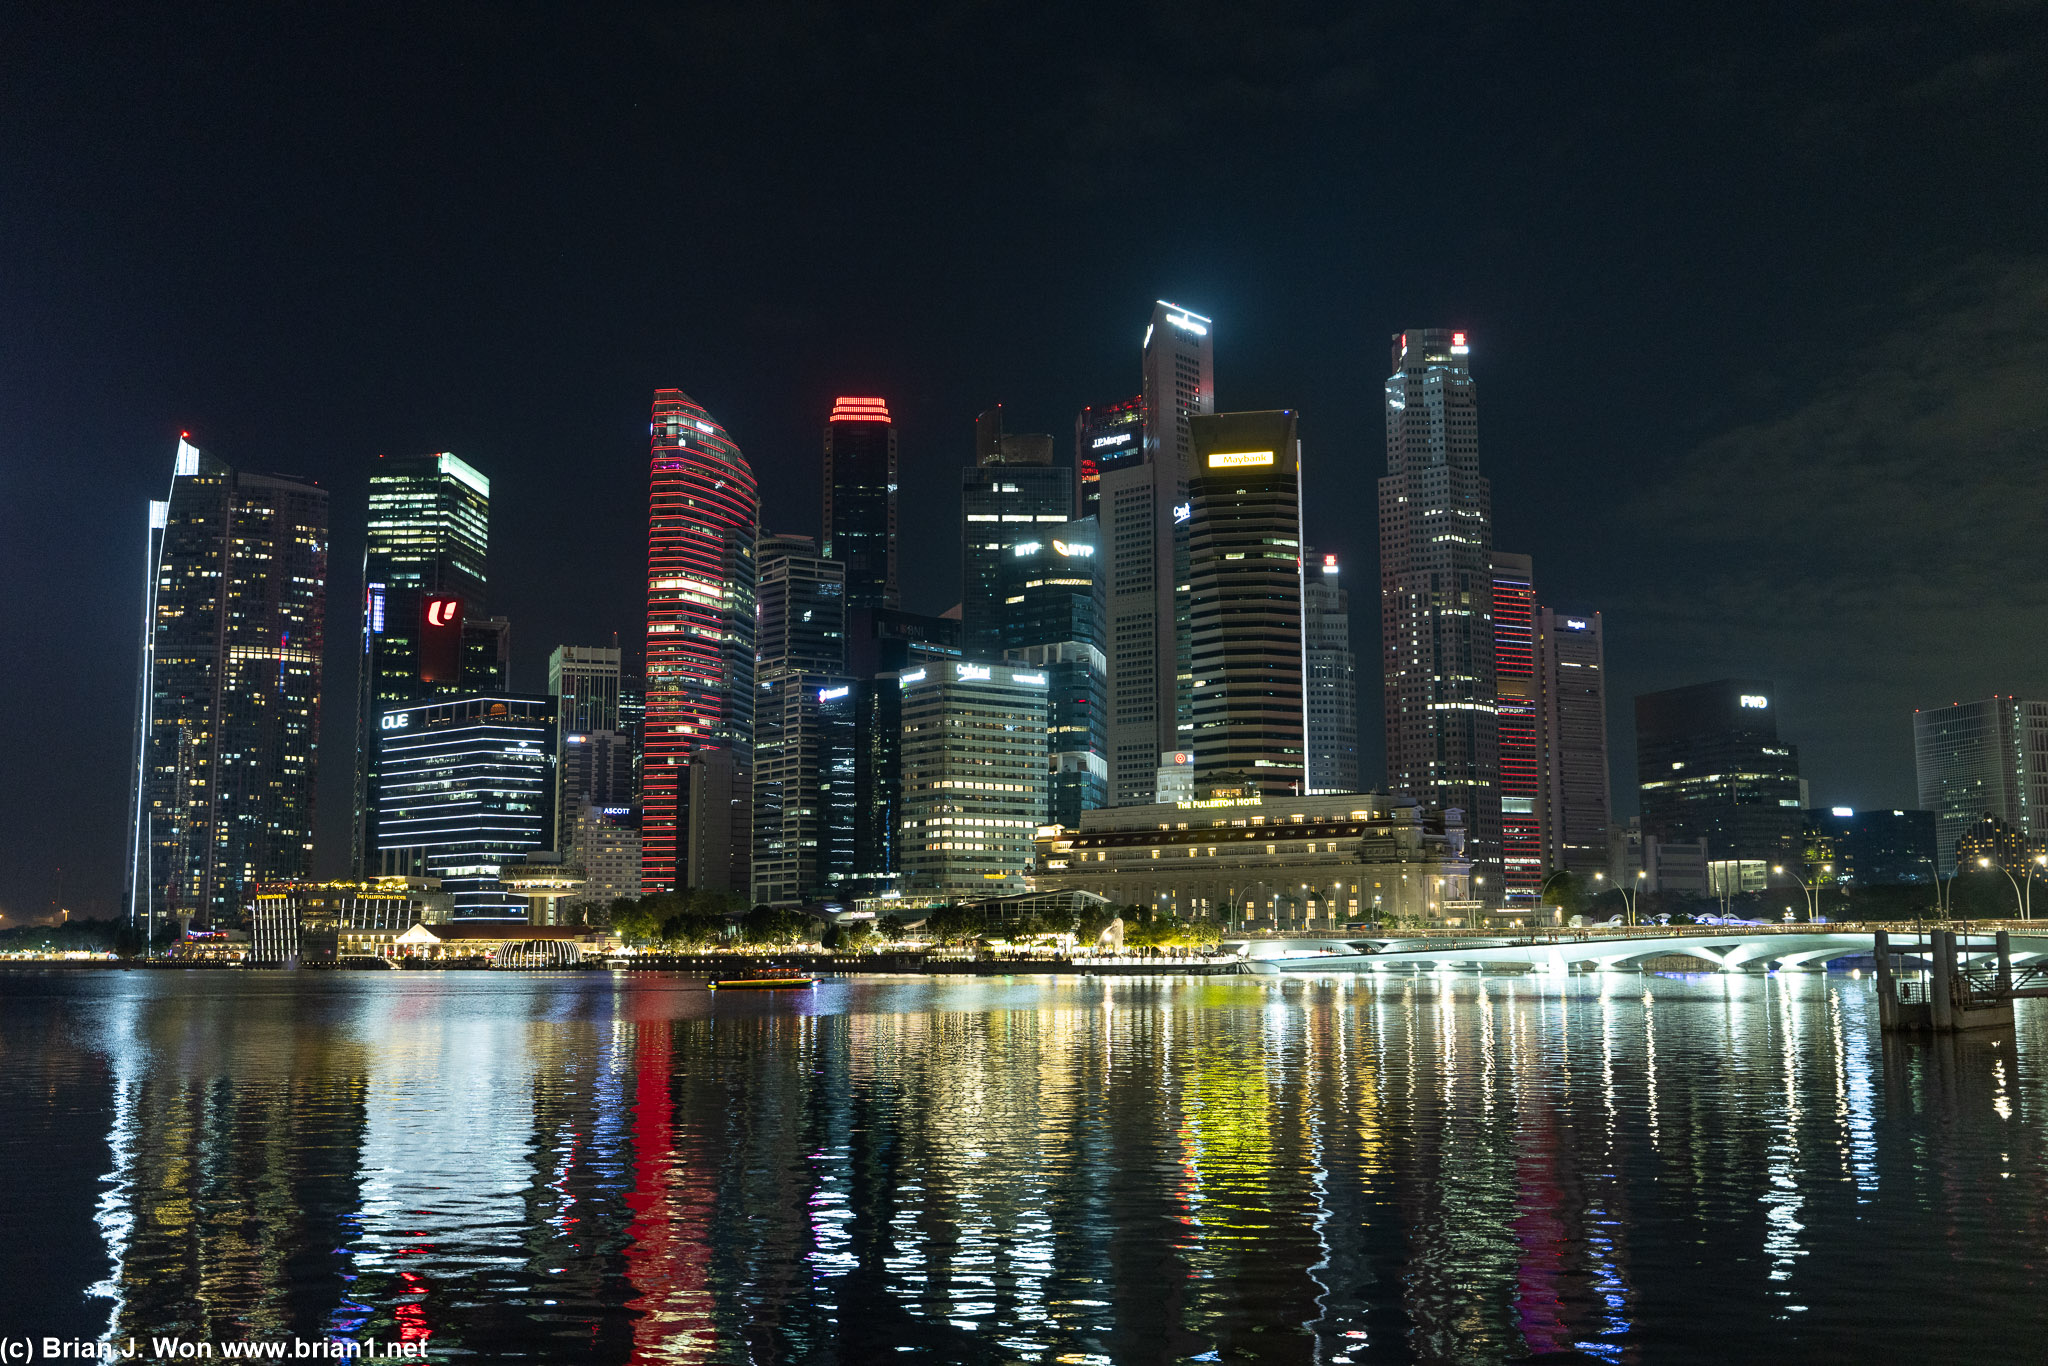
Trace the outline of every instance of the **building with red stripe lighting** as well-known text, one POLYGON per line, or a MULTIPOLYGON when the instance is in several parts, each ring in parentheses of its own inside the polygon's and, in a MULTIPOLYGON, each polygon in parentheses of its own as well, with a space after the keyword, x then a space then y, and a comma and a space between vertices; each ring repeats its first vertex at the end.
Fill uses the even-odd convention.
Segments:
POLYGON ((1533 900, 1539 894, 1544 874, 1538 702, 1536 686, 1532 560, 1529 556, 1495 551, 1492 555, 1492 620, 1494 641, 1502 859, 1506 896, 1516 900, 1533 900))
MULTIPOLYGON (((698 885, 727 886, 734 870, 688 867, 692 757, 713 749, 730 753, 718 766, 750 770, 755 641, 755 544, 760 520, 756 476, 722 426, 681 390, 661 389, 654 394, 650 439, 646 706, 643 737, 643 884, 649 892, 698 885)), ((751 842, 750 830, 734 830, 730 841, 742 861, 751 842)), ((737 870, 738 886, 746 886, 745 862, 737 870)), ((722 811, 714 824, 722 828, 732 817, 722 811)), ((700 825, 712 813, 696 812, 700 825)))

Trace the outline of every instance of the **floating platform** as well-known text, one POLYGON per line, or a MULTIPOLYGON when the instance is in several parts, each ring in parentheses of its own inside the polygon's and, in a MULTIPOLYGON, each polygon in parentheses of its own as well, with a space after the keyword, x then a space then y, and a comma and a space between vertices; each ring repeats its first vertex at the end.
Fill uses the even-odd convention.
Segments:
POLYGON ((807 977, 785 977, 781 978, 750 978, 715 980, 708 985, 711 990, 765 990, 810 988, 815 986, 815 979, 807 977))

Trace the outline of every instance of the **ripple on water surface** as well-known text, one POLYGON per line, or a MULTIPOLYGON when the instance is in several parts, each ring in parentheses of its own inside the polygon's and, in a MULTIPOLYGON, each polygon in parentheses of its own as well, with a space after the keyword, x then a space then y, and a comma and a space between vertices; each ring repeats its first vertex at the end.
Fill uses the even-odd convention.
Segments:
POLYGON ((1 1332, 209 1339, 426 1339, 437 1361, 1486 1362, 1572 1348, 1614 1361, 2033 1359, 2048 1324, 2043 1287, 2043 1007, 2025 1002, 2017 1037, 1882 1041, 1868 984, 1852 977, 1421 977, 1384 980, 1034 978, 830 981, 802 996, 721 996, 674 975, 10 973, 0 998, 0 1156, 19 1180, 0 1199, 1 1332))

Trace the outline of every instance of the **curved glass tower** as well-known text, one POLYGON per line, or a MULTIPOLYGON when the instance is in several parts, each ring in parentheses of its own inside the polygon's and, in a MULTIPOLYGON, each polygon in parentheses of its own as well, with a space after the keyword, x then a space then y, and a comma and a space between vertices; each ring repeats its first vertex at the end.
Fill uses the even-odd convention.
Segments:
POLYGON ((755 545, 759 522, 759 494, 754 474, 726 431, 700 405, 678 389, 661 389, 654 394, 650 442, 646 703, 643 745, 643 884, 650 892, 688 886, 729 886, 728 845, 737 861, 738 886, 744 887, 751 842, 744 800, 732 807, 751 759, 755 648, 755 545), (692 769, 704 770, 698 788, 721 810, 691 809, 692 769), (701 851, 695 868, 685 851, 695 843, 701 851))

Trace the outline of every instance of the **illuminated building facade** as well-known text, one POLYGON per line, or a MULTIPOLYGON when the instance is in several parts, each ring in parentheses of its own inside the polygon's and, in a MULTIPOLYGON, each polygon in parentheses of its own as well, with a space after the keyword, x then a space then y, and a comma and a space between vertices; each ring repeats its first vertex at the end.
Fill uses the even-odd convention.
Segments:
POLYGON ((382 876, 435 877, 450 896, 455 919, 527 919, 527 901, 501 888, 500 868, 549 847, 554 809, 556 721, 555 698, 502 693, 401 704, 386 709, 379 717, 378 851, 382 876))
POLYGON ((1852 887, 1929 883, 1939 860, 1935 813, 1929 810, 1861 809, 1839 806, 1806 810, 1806 838, 1809 848, 1808 864, 1825 861, 1834 864, 1833 882, 1852 887))
POLYGON ((1033 841, 1047 809, 1047 674, 1033 667, 966 661, 907 670, 900 675, 901 713, 900 863, 907 890, 945 894, 988 895, 1008 884, 1017 891, 1033 864, 1033 841))
POLYGON ((873 397, 839 397, 831 411, 824 433, 822 555, 845 566, 845 587, 850 605, 863 608, 894 608, 898 606, 897 555, 898 439, 885 400, 873 397))
MULTIPOLYGON (((961 644, 967 658, 995 659, 1025 629, 1011 619, 1025 604, 1023 584, 1025 566, 1018 562, 1044 553, 1056 528, 1072 519, 1073 488, 1069 472, 1053 466, 1051 436, 1005 433, 999 406, 982 413, 976 423, 976 464, 961 470, 962 537, 961 644)), ((1064 602, 1072 593, 1037 593, 1037 599, 1064 602)), ((1080 596, 1092 600, 1092 583, 1080 596)))
POLYGON ((391 704, 468 691, 498 691, 508 687, 509 628, 502 618, 487 618, 487 566, 490 484, 486 476, 450 452, 405 457, 379 457, 370 474, 363 579, 362 647, 358 662, 352 868, 359 877, 377 861, 377 718, 391 704))
POLYGON ((1539 606, 1535 615, 1535 679, 1537 691, 1540 788, 1538 810, 1542 841, 1541 865, 1545 873, 1562 869, 1583 875, 1608 866, 1607 837, 1612 824, 1605 687, 1603 620, 1599 613, 1570 613, 1539 606))
POLYGON ((1478 924, 1479 908, 1469 897, 1471 873, 1461 826, 1446 824, 1410 799, 1368 793, 1216 798, 1087 812, 1077 828, 1064 827, 1039 837, 1034 890, 1089 890, 1119 905, 1141 904, 1186 919, 1217 919, 1233 926, 1262 923, 1334 929, 1349 921, 1456 926, 1478 924))
POLYGON ((1475 864, 1497 865, 1501 852, 1492 595, 1490 487, 1479 468, 1475 392, 1466 333, 1427 328, 1399 333, 1392 340, 1392 373, 1385 383, 1387 470, 1379 485, 1384 716, 1389 786, 1439 809, 1461 808, 1467 815, 1475 864))
POLYGON ((1305 718, 1307 742, 1307 790, 1309 794, 1357 792, 1362 783, 1358 753, 1355 659, 1350 643, 1348 594, 1341 586, 1338 555, 1305 549, 1303 561, 1303 615, 1305 718))
POLYGON ((1935 814, 1937 855, 1943 877, 1956 871, 1958 840, 1984 817, 1992 817, 2027 840, 2048 844, 2048 701, 2030 701, 2012 696, 1995 695, 1987 699, 1914 712, 1915 764, 1920 805, 1935 814))
POLYGON ((1492 555, 1492 624, 1495 664, 1502 877, 1506 896, 1513 902, 1535 901, 1546 873, 1542 834, 1541 711, 1537 694, 1535 630, 1536 608, 1531 557, 1495 550, 1492 555))
POLYGON ((630 805, 600 807, 586 801, 573 814, 565 857, 568 863, 583 870, 585 882, 574 902, 606 907, 615 899, 642 896, 639 812, 630 805))
POLYGON ((633 789, 632 740, 620 729, 621 651, 616 647, 584 647, 563 645, 551 652, 548 664, 548 692, 556 698, 558 775, 551 848, 566 852, 572 842, 577 813, 585 802, 601 808, 631 804, 633 789))
POLYGON ((1779 740, 1775 720, 1775 689, 1768 681, 1731 679, 1639 696, 1635 699, 1640 824, 1643 834, 1668 843, 1706 838, 1712 861, 1781 861, 1796 854, 1804 810, 1795 748, 1779 740))
POLYGON ((649 889, 746 886, 751 802, 743 779, 751 759, 756 623, 754 554, 760 503, 754 474, 724 429, 680 389, 660 389, 655 393, 650 430, 648 582, 644 732, 642 741, 643 881, 649 889), (717 812, 692 813, 691 792, 716 789, 717 812), (734 816, 731 789, 740 789, 745 815, 734 816), (692 867, 693 847, 708 861, 692 867))
POLYGON ((295 962, 332 962, 342 955, 350 939, 370 933, 397 934, 419 923, 447 921, 452 905, 436 879, 394 877, 330 882, 282 882, 257 885, 247 903, 250 932, 249 963, 277 966, 295 962))
POLYGON ((1079 811, 1107 804, 1106 723, 1106 657, 1102 649, 1100 580, 1095 571, 1099 531, 1093 518, 1084 518, 1050 527, 1036 526, 1033 538, 1014 545, 1000 567, 1003 590, 998 636, 1003 658, 1029 664, 1048 675, 1048 737, 1051 786, 1046 820, 1075 820, 1079 811))
POLYGON ((238 472, 180 438, 167 501, 152 503, 130 847, 130 917, 178 916, 214 927, 240 918, 244 888, 258 882, 305 877, 311 868, 328 541, 327 492, 297 479, 238 472))
POLYGON ((1149 804, 1155 795, 1162 756, 1193 747, 1187 560, 1188 482, 1192 450, 1188 418, 1215 410, 1212 320, 1161 300, 1155 306, 1141 346, 1144 428, 1142 462, 1104 471, 1100 477, 1102 544, 1099 569, 1105 580, 1111 802, 1115 804, 1149 804))
POLYGON ((1046 819, 1052 824, 1076 824, 1081 812, 1107 805, 1104 710, 1106 662, 1100 647, 1079 639, 1009 650, 1006 658, 1047 676, 1050 791, 1046 819))
POLYGON ((1075 430, 1076 514, 1081 517, 1100 516, 1101 476, 1108 471, 1144 463, 1144 396, 1140 394, 1122 402, 1084 407, 1077 416, 1075 430))
POLYGON ((756 549, 760 584, 753 787, 752 899, 758 904, 789 905, 823 897, 853 872, 855 682, 845 675, 846 637, 845 564, 823 558, 808 536, 764 536, 756 549))
POLYGON ((1298 417, 1292 410, 1273 411, 1195 415, 1189 419, 1193 456, 1188 543, 1194 768, 1197 794, 1215 785, 1247 786, 1267 795, 1301 796, 1307 780, 1298 417))
POLYGON ((757 689, 753 827, 752 898, 757 904, 790 905, 823 898, 853 873, 855 794, 855 683, 839 675, 779 670, 763 677, 757 689))
POLYGON ((863 609, 850 613, 848 674, 855 680, 854 892, 870 894, 891 890, 900 878, 902 691, 897 678, 904 670, 948 668, 961 660, 959 620, 891 610, 863 609))

